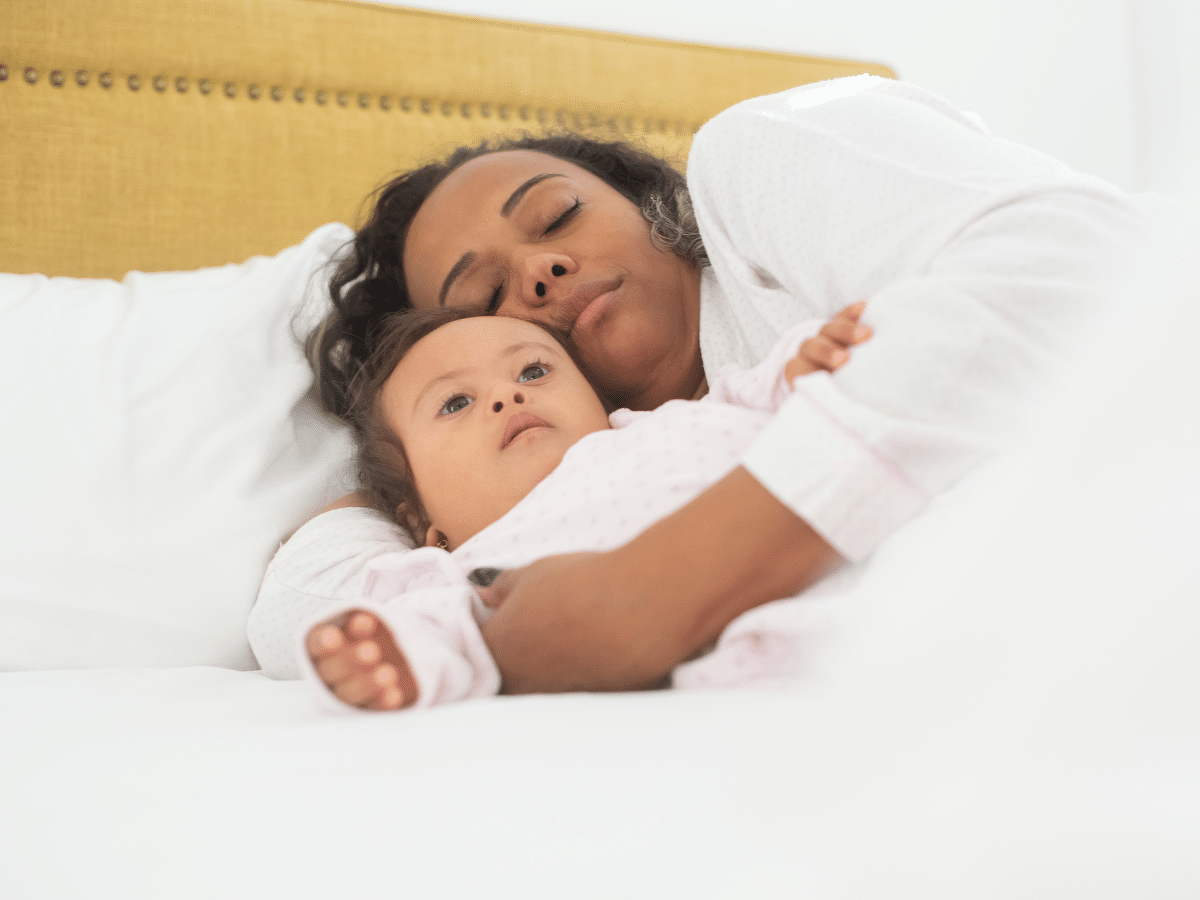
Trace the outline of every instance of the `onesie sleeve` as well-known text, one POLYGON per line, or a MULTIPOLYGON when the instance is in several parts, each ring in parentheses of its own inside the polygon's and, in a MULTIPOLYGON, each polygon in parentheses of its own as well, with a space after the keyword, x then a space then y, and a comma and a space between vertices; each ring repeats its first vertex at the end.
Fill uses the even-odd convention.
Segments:
POLYGON ((1009 446, 1033 417, 1038 397, 1048 388, 1134 259, 1150 228, 1145 204, 1098 180, 1078 174, 1037 152, 993 137, 973 119, 912 86, 861 76, 748 101, 719 115, 698 133, 689 162, 689 186, 712 269, 704 275, 701 340, 706 372, 728 363, 755 364, 790 326, 811 316, 826 318, 850 302, 868 300, 864 319, 876 332, 842 369, 801 379, 742 460, 755 477, 851 560, 861 559, 979 461, 1009 446))
POLYGON ((500 675, 472 612, 477 598, 466 577, 446 551, 425 547, 412 550, 379 554, 366 565, 359 592, 348 602, 332 605, 294 629, 290 649, 299 673, 309 684, 317 703, 334 712, 364 712, 360 709, 337 698, 324 684, 307 652, 305 637, 309 629, 322 621, 359 609, 370 611, 382 621, 405 658, 418 690, 412 708, 421 708, 496 694, 500 688, 500 675))
POLYGON ((359 599, 370 562, 386 554, 412 549, 409 540, 398 527, 373 510, 355 507, 331 510, 307 522, 280 547, 268 567, 247 624, 248 640, 265 675, 277 679, 296 679, 302 677, 296 655, 296 638, 304 625, 359 599))

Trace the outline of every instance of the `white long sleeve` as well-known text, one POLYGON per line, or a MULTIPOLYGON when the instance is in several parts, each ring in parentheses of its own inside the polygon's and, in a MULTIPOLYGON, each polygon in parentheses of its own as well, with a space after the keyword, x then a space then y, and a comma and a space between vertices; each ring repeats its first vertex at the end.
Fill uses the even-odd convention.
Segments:
POLYGON ((842 371, 805 380, 742 460, 762 483, 850 559, 860 559, 980 460, 1011 444, 1032 416, 1034 402, 1066 361, 1090 315, 1102 307, 1148 232, 1146 204, 1025 147, 992 137, 975 120, 913 86, 861 75, 748 101, 718 115, 696 136, 689 164, 689 188, 712 267, 703 277, 701 343, 706 372, 732 362, 749 365, 762 358, 786 328, 807 317, 825 317, 862 298, 876 335, 842 371))

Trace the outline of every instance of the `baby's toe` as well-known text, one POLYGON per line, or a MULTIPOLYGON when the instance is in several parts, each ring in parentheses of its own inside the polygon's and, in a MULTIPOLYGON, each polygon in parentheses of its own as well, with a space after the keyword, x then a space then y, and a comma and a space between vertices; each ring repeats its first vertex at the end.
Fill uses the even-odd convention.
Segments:
POLYGON ((362 675, 356 675, 339 682, 331 687, 334 693, 342 701, 355 706, 366 706, 376 699, 379 689, 369 677, 362 675))
POLYGON ((385 689, 373 703, 369 704, 368 708, 381 711, 394 710, 400 709, 403 704, 404 696, 399 687, 393 686, 385 689))
POLYGON ((381 646, 376 641, 370 640, 365 640, 356 644, 353 649, 354 660, 361 665, 366 666, 372 666, 380 661, 383 655, 381 646))
POLYGON ((317 625, 310 630, 306 641, 309 654, 315 659, 327 657, 336 653, 344 647, 346 643, 344 634, 339 627, 329 624, 317 625))
POLYGON ((400 675, 398 668, 390 663, 385 662, 377 666, 372 674, 372 678, 376 685, 382 690, 395 686, 399 683, 400 675))
POLYGON ((338 683, 358 674, 360 668, 353 654, 353 650, 348 649, 338 653, 314 660, 316 670, 321 679, 328 685, 332 687, 338 683))
POLYGON ((352 638, 360 640, 374 636, 379 626, 379 619, 374 615, 364 611, 354 611, 347 620, 347 632, 352 638))

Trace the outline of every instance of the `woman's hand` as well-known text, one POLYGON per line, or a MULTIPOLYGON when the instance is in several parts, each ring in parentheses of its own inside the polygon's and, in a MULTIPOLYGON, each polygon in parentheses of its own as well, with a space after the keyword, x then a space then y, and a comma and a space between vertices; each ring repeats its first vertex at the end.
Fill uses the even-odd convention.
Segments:
POLYGON ((502 675, 504 693, 640 689, 659 685, 674 667, 714 641, 729 622, 750 608, 800 592, 836 565, 841 558, 820 536, 772 495, 741 466, 682 509, 654 525, 625 546, 609 552, 568 554, 546 558, 521 569, 504 572, 491 587, 478 591, 486 604, 497 610, 481 630, 502 675))
POLYGON ((821 329, 816 336, 803 342, 797 355, 785 366, 784 375, 789 386, 796 377, 818 371, 834 372, 850 360, 850 348, 869 340, 873 334, 872 328, 859 322, 867 301, 860 301, 844 308, 834 315, 821 329))

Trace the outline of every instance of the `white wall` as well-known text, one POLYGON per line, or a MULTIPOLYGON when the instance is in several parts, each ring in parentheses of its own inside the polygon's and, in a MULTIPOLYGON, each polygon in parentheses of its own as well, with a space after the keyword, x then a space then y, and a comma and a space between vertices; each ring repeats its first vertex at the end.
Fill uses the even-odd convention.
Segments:
POLYGON ((892 66, 902 78, 938 93, 957 105, 980 114, 994 133, 1035 147, 1131 190, 1150 183, 1151 164, 1135 140, 1135 85, 1131 30, 1134 6, 1152 8, 1142 31, 1170 32, 1170 16, 1160 14, 1163 7, 1200 5, 1196 0, 695 0, 671 4, 658 0, 617 0, 570 4, 554 0, 410 0, 402 5, 709 43, 880 61, 892 66))
POLYGON ((1135 133, 1139 135, 1135 159, 1137 182, 1143 187, 1188 197, 1200 204, 1200 0, 1131 0, 1131 42, 1135 64, 1133 75, 1135 107, 1135 133))

